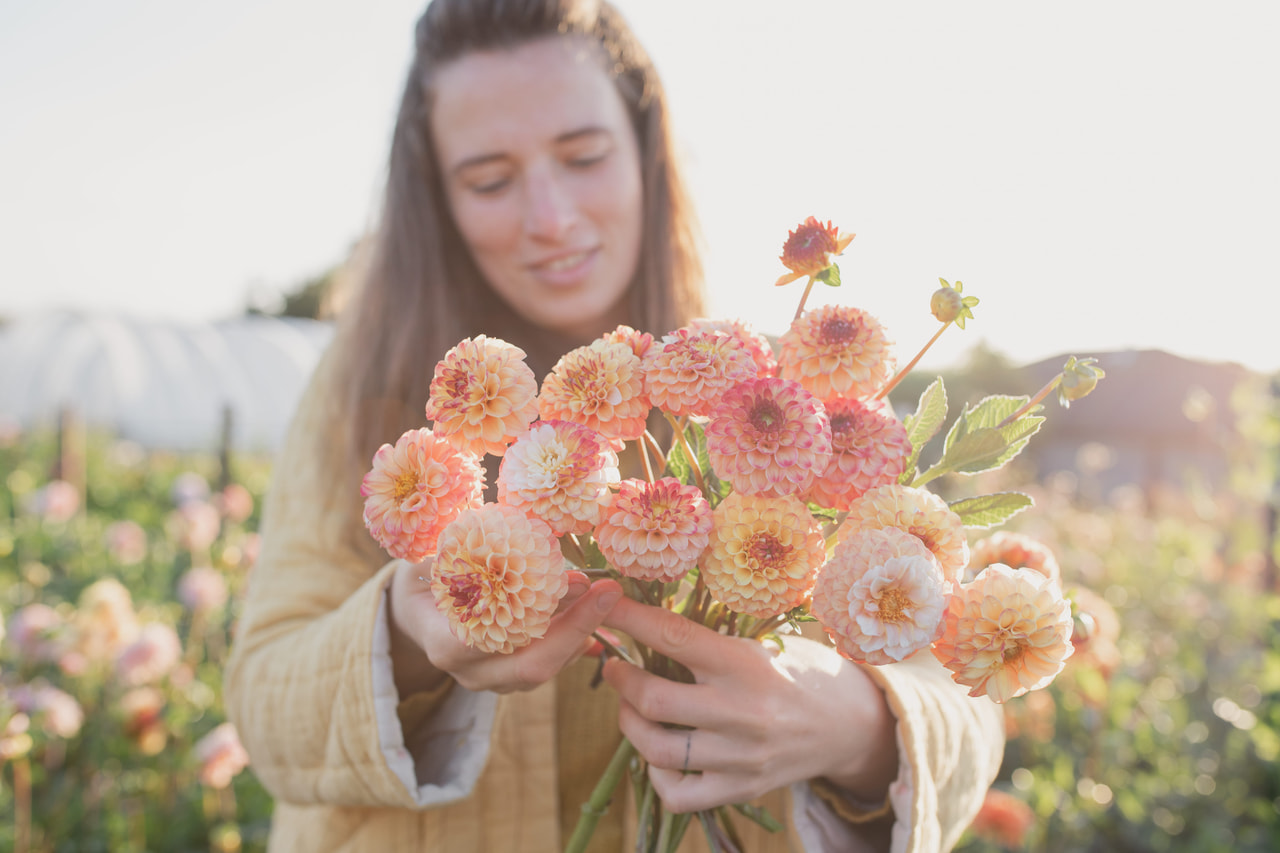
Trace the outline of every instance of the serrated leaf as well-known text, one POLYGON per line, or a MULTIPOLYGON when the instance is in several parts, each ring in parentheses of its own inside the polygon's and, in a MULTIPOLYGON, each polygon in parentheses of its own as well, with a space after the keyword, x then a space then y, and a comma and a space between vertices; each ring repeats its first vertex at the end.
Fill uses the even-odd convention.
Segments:
POLYGON ((942 459, 939 464, 946 472, 971 474, 990 469, 995 461, 1009 448, 1009 443, 999 430, 987 427, 983 427, 962 433, 945 451, 942 459))
POLYGON ((838 265, 833 263, 815 276, 815 279, 831 287, 837 287, 841 286, 841 279, 838 265))
POLYGON ((945 421, 947 413, 947 399, 943 378, 939 377, 922 392, 915 412, 903 421, 912 449, 903 473, 898 481, 903 484, 909 483, 914 477, 922 449, 937 433, 945 421))
POLYGON ((1030 496, 1017 492, 1000 492, 958 500, 948 505, 950 509, 958 514, 965 527, 988 528, 1002 523, 1035 503, 1030 496))
POLYGON ((1018 454, 1026 445, 1030 438, 1039 428, 1044 419, 1030 414, 1002 426, 1003 421, 1018 411, 1030 398, 1026 396, 993 395, 985 398, 971 408, 967 406, 949 430, 944 446, 943 457, 933 471, 931 479, 944 473, 975 474, 1001 467, 1018 454))

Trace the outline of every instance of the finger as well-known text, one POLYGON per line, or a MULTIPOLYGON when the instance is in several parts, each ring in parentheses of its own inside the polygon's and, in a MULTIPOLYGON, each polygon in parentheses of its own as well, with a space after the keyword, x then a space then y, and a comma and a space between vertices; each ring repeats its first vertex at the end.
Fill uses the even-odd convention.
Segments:
POLYGON ((614 580, 603 580, 592 585, 582 597, 567 609, 553 617, 550 627, 542 638, 498 661, 506 677, 502 680, 516 690, 529 689, 553 678, 562 669, 585 653, 591 644, 590 636, 622 596, 622 588, 614 580))
POLYGON ((664 806, 673 813, 686 813, 713 808, 732 803, 747 802, 766 792, 755 788, 747 777, 714 772, 690 773, 650 766, 649 777, 664 806))
POLYGON ((649 721, 703 728, 717 728, 729 722, 728 717, 715 700, 717 695, 706 685, 681 683, 658 676, 623 661, 612 659, 605 663, 604 678, 618 693, 621 699, 649 721))
POLYGON ((568 586, 567 592, 560 601, 556 612, 564 611, 585 594, 590 587, 590 581, 584 573, 574 570, 567 572, 568 586))
POLYGON ((732 658, 738 642, 735 638, 726 637, 669 610, 650 606, 625 598, 614 607, 604 624, 611 628, 621 631, 652 650, 683 663, 697 674, 719 675, 732 670, 732 658))

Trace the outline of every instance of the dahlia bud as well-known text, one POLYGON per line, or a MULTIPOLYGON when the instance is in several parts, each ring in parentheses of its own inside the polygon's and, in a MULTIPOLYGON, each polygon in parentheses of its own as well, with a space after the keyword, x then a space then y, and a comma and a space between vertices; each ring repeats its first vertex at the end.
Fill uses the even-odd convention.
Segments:
POLYGON ((966 320, 974 318, 971 309, 979 303, 978 297, 962 297, 963 284, 957 280, 953 286, 944 279, 939 279, 941 287, 932 294, 930 305, 931 311, 934 317, 944 324, 954 322, 963 330, 966 320))
POLYGON ((1094 390, 1099 379, 1104 378, 1106 373, 1097 365, 1097 359, 1091 358, 1077 360, 1074 356, 1070 356, 1063 368, 1062 380, 1059 386, 1059 401, 1065 407, 1069 406, 1070 402, 1082 399, 1094 390))

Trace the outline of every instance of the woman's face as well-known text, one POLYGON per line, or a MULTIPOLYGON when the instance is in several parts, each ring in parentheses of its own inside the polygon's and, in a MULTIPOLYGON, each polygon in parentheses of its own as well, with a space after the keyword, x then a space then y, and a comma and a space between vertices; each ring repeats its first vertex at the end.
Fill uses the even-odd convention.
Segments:
POLYGON ((436 75, 431 119, 443 182, 452 214, 477 266, 493 288, 520 316, 541 328, 586 338, 594 337, 627 320, 624 295, 637 267, 643 228, 643 196, 638 144, 624 104, 595 51, 576 38, 552 37, 507 50, 470 53, 442 67, 436 75))

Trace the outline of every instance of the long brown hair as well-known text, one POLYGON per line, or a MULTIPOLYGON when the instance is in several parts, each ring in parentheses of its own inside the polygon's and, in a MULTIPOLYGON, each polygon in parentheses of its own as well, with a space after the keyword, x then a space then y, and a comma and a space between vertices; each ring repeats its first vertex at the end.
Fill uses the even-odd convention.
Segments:
POLYGON ((424 408, 435 363, 458 341, 481 333, 506 339, 524 349, 537 376, 543 376, 561 354, 582 343, 536 328, 519 318, 492 290, 472 261, 447 207, 430 125, 432 84, 437 68, 475 50, 509 49, 541 37, 582 37, 600 46, 604 64, 627 108, 637 136, 644 189, 644 230, 640 261, 627 293, 630 324, 658 336, 702 314, 704 298, 691 208, 674 153, 664 89, 649 58, 615 8, 597 0, 432 0, 417 24, 414 55, 395 124, 381 218, 363 284, 341 319, 339 335, 347 338, 338 382, 354 427, 349 452, 355 465, 366 468, 374 450, 409 428, 425 424, 424 408))

